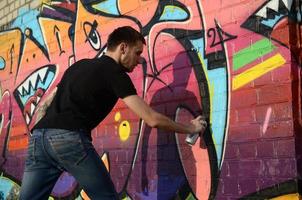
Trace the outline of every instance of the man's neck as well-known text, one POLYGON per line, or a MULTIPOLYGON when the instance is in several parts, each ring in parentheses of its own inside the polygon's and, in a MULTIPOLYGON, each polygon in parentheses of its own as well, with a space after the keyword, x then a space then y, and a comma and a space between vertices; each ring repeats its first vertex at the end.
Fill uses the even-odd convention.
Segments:
POLYGON ((120 64, 119 57, 120 57, 117 52, 108 51, 104 54, 109 57, 110 57, 114 60, 116 60, 114 61, 118 64, 120 64))

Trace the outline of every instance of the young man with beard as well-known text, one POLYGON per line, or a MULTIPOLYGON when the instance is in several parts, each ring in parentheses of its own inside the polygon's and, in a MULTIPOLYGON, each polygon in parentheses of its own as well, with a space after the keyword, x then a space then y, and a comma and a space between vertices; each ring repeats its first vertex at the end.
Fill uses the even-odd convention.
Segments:
POLYGON ((135 88, 128 74, 140 63, 143 47, 146 43, 144 38, 141 34, 131 27, 126 26, 115 29, 110 35, 107 44, 107 52, 102 57, 95 59, 84 59, 77 62, 67 69, 53 94, 45 103, 47 110, 45 114, 32 130, 32 134, 29 141, 28 152, 22 184, 20 196, 20 200, 40 200, 48 198, 57 180, 64 171, 66 171, 73 175, 90 198, 94 199, 108 200, 119 199, 109 174, 95 149, 92 144, 91 131, 107 116, 114 106, 120 97, 128 107, 148 124, 149 126, 175 132, 188 134, 201 132, 205 131, 206 123, 201 116, 197 117, 188 124, 177 123, 165 116, 155 111, 138 96, 135 88))

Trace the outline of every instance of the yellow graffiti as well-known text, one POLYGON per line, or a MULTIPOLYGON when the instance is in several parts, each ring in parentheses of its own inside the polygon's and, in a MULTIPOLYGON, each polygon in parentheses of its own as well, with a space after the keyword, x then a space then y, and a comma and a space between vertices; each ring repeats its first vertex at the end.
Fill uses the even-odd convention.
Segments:
POLYGON ((121 116, 120 112, 118 112, 116 113, 114 118, 116 122, 120 121, 121 117, 121 116))
MULTIPOLYGON (((124 120, 125 121, 122 121, 119 125, 118 131, 120 139, 122 140, 120 141, 125 141, 129 138, 131 129, 130 127, 130 123, 128 121, 124 120)), ((118 122, 121 120, 121 113, 119 112, 117 112, 114 117, 114 119, 117 123, 118 122)))
POLYGON ((124 197, 123 196, 122 200, 131 200, 131 199, 128 195, 124 197))
POLYGON ((263 75, 283 65, 286 61, 282 56, 281 54, 277 54, 272 57, 257 65, 252 68, 247 70, 240 74, 234 77, 232 83, 232 90, 235 90, 258 78, 263 75))
POLYGON ((123 121, 120 123, 119 130, 119 134, 120 138, 122 141, 126 141, 129 138, 131 129, 130 126, 129 122, 127 121, 123 121))
POLYGON ((51 0, 42 0, 42 3, 45 4, 50 4, 51 2, 51 0))
POLYGON ((297 200, 301 199, 301 196, 297 193, 295 194, 289 194, 281 196, 274 198, 270 199, 273 200, 297 200))

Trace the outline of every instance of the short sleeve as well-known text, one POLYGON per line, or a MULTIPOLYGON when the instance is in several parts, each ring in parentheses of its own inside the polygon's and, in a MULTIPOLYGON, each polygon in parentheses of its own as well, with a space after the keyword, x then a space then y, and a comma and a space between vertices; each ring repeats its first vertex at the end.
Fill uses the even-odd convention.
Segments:
POLYGON ((131 95, 136 95, 137 93, 135 88, 130 78, 126 72, 125 72, 120 71, 113 75, 110 81, 110 84, 116 96, 120 98, 124 98, 131 95))

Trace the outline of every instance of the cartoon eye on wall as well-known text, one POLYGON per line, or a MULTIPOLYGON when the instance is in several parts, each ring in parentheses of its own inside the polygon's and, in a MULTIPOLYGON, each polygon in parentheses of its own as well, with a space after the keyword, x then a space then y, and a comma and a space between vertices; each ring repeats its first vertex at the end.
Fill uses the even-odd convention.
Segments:
POLYGON ((101 47, 101 41, 100 36, 97 30, 97 26, 98 26, 97 22, 94 20, 93 24, 89 23, 90 22, 85 22, 84 25, 84 30, 86 37, 86 38, 85 42, 89 41, 90 45, 92 46, 94 50, 99 51, 101 47))
POLYGON ((3 70, 5 68, 6 64, 4 58, 0 56, 0 70, 3 70))

